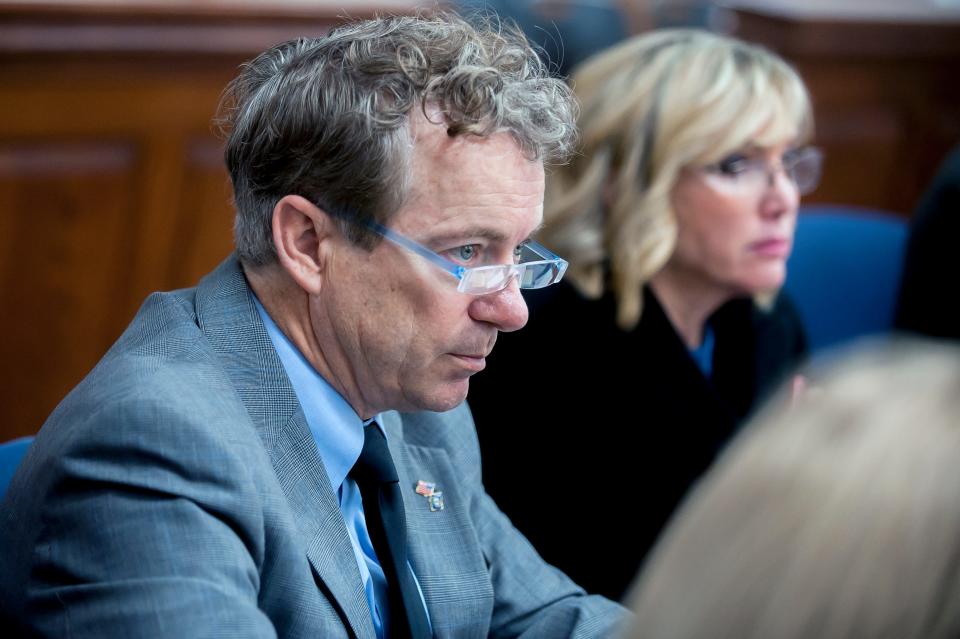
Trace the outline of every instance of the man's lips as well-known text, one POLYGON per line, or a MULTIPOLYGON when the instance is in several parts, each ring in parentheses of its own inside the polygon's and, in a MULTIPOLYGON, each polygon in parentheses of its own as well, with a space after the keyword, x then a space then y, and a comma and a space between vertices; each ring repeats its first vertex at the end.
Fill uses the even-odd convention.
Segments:
POLYGON ((486 354, 482 353, 476 354, 478 353, 451 353, 452 358, 453 357, 463 364, 466 368, 475 372, 478 372, 484 369, 486 365, 486 354))
POLYGON ((486 339, 481 338, 459 345, 463 350, 449 352, 448 354, 459 362, 460 365, 473 373, 483 370, 486 366, 486 358, 492 351, 496 342, 497 337, 497 333, 495 332, 486 339))

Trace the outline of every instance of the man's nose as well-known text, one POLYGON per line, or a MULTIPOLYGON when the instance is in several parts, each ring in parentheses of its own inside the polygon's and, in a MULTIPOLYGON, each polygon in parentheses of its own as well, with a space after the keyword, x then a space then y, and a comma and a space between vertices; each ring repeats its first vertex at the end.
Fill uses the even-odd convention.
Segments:
POLYGON ((500 291, 478 296, 472 302, 470 306, 470 314, 473 319, 495 325, 500 331, 507 332, 518 330, 526 324, 528 319, 528 311, 526 303, 521 294, 518 282, 516 277, 512 277, 508 286, 500 291))

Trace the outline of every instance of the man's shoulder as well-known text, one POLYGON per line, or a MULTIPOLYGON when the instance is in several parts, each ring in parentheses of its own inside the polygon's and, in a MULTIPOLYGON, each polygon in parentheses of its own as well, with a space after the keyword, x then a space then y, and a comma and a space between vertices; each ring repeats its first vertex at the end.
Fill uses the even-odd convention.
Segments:
POLYGON ((198 378, 209 380, 217 377, 214 373, 217 367, 213 351, 199 327, 193 309, 192 297, 196 294, 192 289, 150 294, 129 326, 90 373, 64 401, 82 401, 87 397, 101 406, 139 399, 147 401, 152 397, 165 398, 170 394, 186 398, 203 389, 198 378))
POLYGON ((188 446, 193 452, 225 450, 241 439, 255 444, 256 436, 249 416, 238 394, 202 336, 180 327, 135 341, 127 347, 118 346, 67 396, 50 416, 38 436, 36 445, 71 455, 78 449, 97 448, 130 451, 163 451, 171 453, 188 446))
POLYGON ((236 474, 236 470, 268 467, 255 425, 221 361, 198 326, 192 310, 193 290, 151 294, 123 335, 95 367, 54 410, 41 429, 23 466, 22 508, 40 507, 42 498, 58 483, 82 478, 153 485, 174 482, 189 494, 189 478, 204 477, 209 485, 214 475, 236 474))
MULTIPOLYGON (((93 369, 70 393, 47 420, 44 429, 67 428, 76 432, 83 430, 84 424, 103 430, 105 424, 128 424, 128 429, 148 423, 181 424, 214 429, 218 423, 248 422, 249 418, 237 392, 223 365, 223 358, 216 350, 202 327, 202 319, 197 310, 198 288, 152 293, 145 301, 125 331, 93 369)), ((177 429, 167 429, 175 437, 177 429)))
POLYGON ((450 410, 443 412, 422 411, 410 412, 399 412, 395 413, 402 423, 404 440, 409 444, 429 446, 456 446, 460 444, 468 443, 474 430, 473 419, 465 401, 450 410))
POLYGON ((91 372, 68 397, 65 402, 91 400, 106 407, 133 402, 167 402, 172 405, 214 402, 225 395, 235 397, 230 381, 224 369, 223 349, 233 340, 239 340, 244 336, 239 321, 250 317, 242 317, 229 325, 229 337, 218 335, 211 338, 210 333, 219 330, 208 325, 212 316, 218 328, 229 324, 222 316, 243 316, 232 307, 237 304, 234 300, 248 300, 247 292, 227 291, 218 299, 221 292, 243 279, 234 261, 229 259, 196 287, 152 294, 148 296, 127 328, 91 372))
POLYGON ((447 412, 436 412, 424 411, 404 413, 391 413, 397 416, 403 441, 405 445, 444 449, 455 464, 461 464, 467 466, 479 467, 479 446, 472 416, 468 404, 464 402, 447 412))
MULTIPOLYGON (((0 596, 16 604, 33 595, 25 585, 70 593, 73 584, 49 584, 35 574, 38 548, 47 549, 44 561, 64 573, 80 570, 91 583, 121 590, 124 583, 151 582, 143 575, 160 575, 150 596, 162 597, 162 584, 176 582, 186 597, 198 592, 212 600, 234 596, 227 590, 208 592, 209 581, 189 577, 194 572, 216 577, 217 560, 223 557, 227 572, 263 561, 264 510, 267 503, 277 503, 280 495, 269 457, 257 430, 218 354, 201 328, 194 309, 195 290, 151 294, 126 331, 88 376, 63 400, 41 429, 9 488, 0 522, 0 539, 7 550, 0 579, 0 596), (198 563, 213 565, 206 574, 198 563)), ((151 603, 123 610, 133 618, 151 603)), ((52 614, 35 622, 56 624, 62 617, 52 614)), ((94 605, 79 604, 70 610, 97 612, 94 605)), ((228 589, 247 582, 225 580, 228 589)))

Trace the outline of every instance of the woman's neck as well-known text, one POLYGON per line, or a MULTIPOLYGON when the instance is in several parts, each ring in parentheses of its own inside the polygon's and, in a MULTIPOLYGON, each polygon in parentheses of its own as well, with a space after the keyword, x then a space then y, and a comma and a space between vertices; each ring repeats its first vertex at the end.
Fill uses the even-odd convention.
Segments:
POLYGON ((705 285, 696 278, 686 277, 668 265, 651 279, 649 284, 663 309, 666 316, 688 349, 695 349, 702 344, 707 319, 722 305, 731 299, 730 295, 713 287, 705 285))

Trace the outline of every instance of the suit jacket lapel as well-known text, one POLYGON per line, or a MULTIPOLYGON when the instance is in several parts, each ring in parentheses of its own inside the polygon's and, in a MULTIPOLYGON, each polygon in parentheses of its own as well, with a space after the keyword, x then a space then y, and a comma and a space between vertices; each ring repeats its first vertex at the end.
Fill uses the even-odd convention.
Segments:
POLYGON ((426 602, 436 636, 448 636, 452 633, 459 638, 484 637, 488 634, 494 599, 485 560, 470 520, 470 495, 462 490, 462 478, 455 470, 445 449, 422 444, 432 430, 444 428, 443 417, 434 413, 401 414, 392 411, 383 414, 383 425, 398 473, 406 514, 410 562, 417 577, 426 602), (444 510, 430 511, 426 498, 416 493, 415 488, 419 480, 436 483, 436 489, 444 493, 444 510))
POLYGON ((197 289, 196 310, 199 326, 216 352, 247 410, 268 453, 303 540, 309 562, 356 636, 375 637, 370 613, 352 546, 337 500, 296 396, 255 307, 252 294, 236 259, 232 256, 200 283, 197 289))

